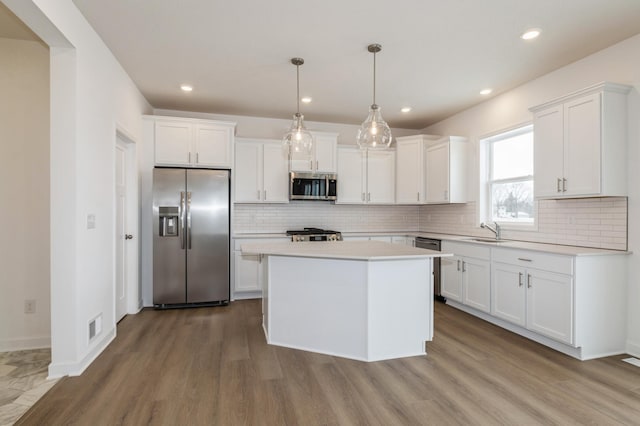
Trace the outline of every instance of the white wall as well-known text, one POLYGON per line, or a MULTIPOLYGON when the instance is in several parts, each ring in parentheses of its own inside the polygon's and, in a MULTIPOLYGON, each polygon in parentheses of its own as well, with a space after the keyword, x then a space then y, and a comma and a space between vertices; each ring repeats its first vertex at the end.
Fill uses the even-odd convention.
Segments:
POLYGON ((2 225, 0 241, 0 295, 0 352, 45 347, 50 346, 49 191, 49 51, 47 46, 38 42, 0 38, 0 91, 2 98, 0 105, 0 220, 2 225), (27 299, 36 301, 36 313, 24 314, 24 304, 27 299))
POLYGON ((115 336, 114 245, 115 216, 114 169, 116 129, 120 130, 137 142, 141 139, 141 115, 150 112, 151 108, 111 53, 70 0, 3 0, 6 5, 51 47, 50 65, 51 71, 51 258, 52 362, 49 369, 50 376, 79 375, 115 336), (102 314, 103 331, 90 342, 88 338, 88 322, 102 314), (86 221, 89 214, 96 215, 96 229, 87 229, 86 221))
MULTIPOLYGON (((628 342, 627 349, 629 353, 640 357, 640 252, 640 167, 640 67, 640 34, 539 78, 440 122, 423 130, 423 133, 464 135, 470 138, 476 153, 478 140, 484 136, 517 124, 531 121, 530 107, 594 84, 603 81, 629 84, 635 86, 628 98, 629 109, 628 118, 629 153, 628 158, 628 186, 629 190, 628 205, 628 249, 637 253, 628 256, 628 287, 629 301, 628 342)), ((478 177, 477 161, 474 161, 473 176, 478 177)), ((625 285, 625 283, 603 283, 603 285, 625 285)), ((477 200, 477 194, 472 199, 477 200)), ((474 186, 477 188, 477 179, 474 186)))

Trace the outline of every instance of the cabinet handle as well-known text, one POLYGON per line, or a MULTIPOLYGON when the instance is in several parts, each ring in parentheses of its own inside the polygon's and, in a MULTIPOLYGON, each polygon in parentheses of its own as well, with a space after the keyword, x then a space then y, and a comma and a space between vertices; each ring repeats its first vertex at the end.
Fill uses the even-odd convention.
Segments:
POLYGON ((460 260, 457 260, 457 271, 460 271, 461 270, 460 265, 460 260))
POLYGON ((523 258, 519 258, 521 257, 517 258, 518 260, 528 262, 532 262, 532 260, 531 259, 523 258))
POLYGON ((320 161, 316 160, 316 170, 320 169, 319 168, 319 162, 320 161))
POLYGON ((417 200, 419 203, 420 199, 420 194, 421 193, 417 192, 417 200))
POLYGON ((199 163, 199 153, 196 153, 196 163, 199 163))
POLYGON ((445 190, 444 193, 444 200, 447 201, 448 199, 448 190, 445 190))
POLYGON ((561 187, 561 183, 562 179, 558 178, 557 179, 557 192, 562 192, 561 187))
POLYGON ((367 194, 367 201, 369 201, 370 203, 371 198, 370 193, 369 191, 367 194))
POLYGON ((267 190, 264 190, 264 199, 266 202, 267 198, 267 190))
POLYGON ((527 287, 530 288, 532 287, 531 282, 531 274, 527 274, 527 287))
POLYGON ((523 274, 521 271, 519 274, 519 287, 522 287, 523 285, 523 274))
POLYGON ((361 194, 361 198, 363 202, 367 200, 365 198, 365 194, 363 191, 361 194))
POLYGON ((566 192, 567 190, 567 179, 565 178, 562 179, 563 183, 563 192, 566 192))
POLYGON ((259 190, 257 190, 257 200, 260 200, 261 191, 259 190))
POLYGON ((188 155, 188 162, 191 163, 191 152, 189 152, 188 155))
POLYGON ((466 272, 466 262, 464 261, 462 261, 462 272, 466 272))
POLYGON ((310 170, 313 170, 313 160, 310 160, 310 170))

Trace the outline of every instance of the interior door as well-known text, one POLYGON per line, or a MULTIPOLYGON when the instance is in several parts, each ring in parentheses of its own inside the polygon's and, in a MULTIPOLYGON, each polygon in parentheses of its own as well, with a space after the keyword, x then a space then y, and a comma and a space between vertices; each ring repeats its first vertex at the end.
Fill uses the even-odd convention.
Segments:
POLYGON ((127 209, 126 164, 126 147, 118 140, 116 147, 115 179, 116 199, 116 224, 115 235, 116 257, 115 292, 115 302, 116 322, 123 318, 127 311, 127 238, 126 240, 127 231, 126 227, 127 221, 126 213, 127 209))

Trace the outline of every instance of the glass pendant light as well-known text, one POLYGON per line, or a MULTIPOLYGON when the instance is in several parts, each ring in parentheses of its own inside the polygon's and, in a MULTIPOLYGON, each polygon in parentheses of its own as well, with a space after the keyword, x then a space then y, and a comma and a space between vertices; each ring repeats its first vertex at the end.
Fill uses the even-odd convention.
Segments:
POLYGON ((295 154, 297 157, 307 155, 311 156, 313 145, 313 136, 306 128, 303 121, 304 117, 300 112, 299 69, 300 65, 304 64, 304 60, 301 58, 292 58, 291 63, 296 66, 297 80, 297 111, 293 118, 293 122, 289 130, 283 137, 283 143, 289 150, 290 155, 295 154))
POLYGON ((389 127, 382 117, 380 108, 376 103, 376 54, 382 50, 381 44, 372 44, 368 46, 367 50, 374 54, 373 81, 373 102, 369 109, 369 113, 366 119, 358 130, 357 141, 358 146, 362 149, 379 149, 389 147, 392 139, 391 131, 389 127))

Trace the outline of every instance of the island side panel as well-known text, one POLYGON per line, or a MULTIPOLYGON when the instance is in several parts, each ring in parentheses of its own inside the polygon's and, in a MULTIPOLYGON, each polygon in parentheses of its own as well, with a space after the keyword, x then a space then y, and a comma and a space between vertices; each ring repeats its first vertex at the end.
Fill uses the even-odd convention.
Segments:
POLYGON ((416 259, 369 262, 368 307, 368 360, 373 361, 420 355, 425 355, 425 341, 431 341, 433 332, 433 289, 432 259, 416 259))
POLYGON ((276 345, 333 355, 360 360, 366 360, 367 346, 366 342, 367 296, 366 290, 367 262, 363 261, 276 256, 268 256, 268 320, 268 343, 276 345))

